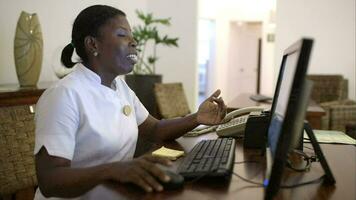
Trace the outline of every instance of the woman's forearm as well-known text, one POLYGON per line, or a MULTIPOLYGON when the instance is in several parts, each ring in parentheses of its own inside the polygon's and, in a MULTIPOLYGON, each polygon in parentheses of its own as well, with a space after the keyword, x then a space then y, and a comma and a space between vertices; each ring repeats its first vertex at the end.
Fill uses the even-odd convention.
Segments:
POLYGON ((155 130, 155 134, 158 139, 161 140, 170 140, 178 138, 182 136, 182 135, 198 126, 199 124, 197 121, 197 114, 195 113, 184 117, 178 118, 173 119, 161 120, 157 123, 155 130))
POLYGON ((42 177, 39 181, 39 186, 42 194, 47 197, 58 197, 71 198, 80 196, 87 192, 97 185, 102 183, 105 181, 111 179, 109 174, 111 164, 103 164, 105 165, 94 166, 96 167, 82 168, 60 167, 46 170, 42 173, 42 177))

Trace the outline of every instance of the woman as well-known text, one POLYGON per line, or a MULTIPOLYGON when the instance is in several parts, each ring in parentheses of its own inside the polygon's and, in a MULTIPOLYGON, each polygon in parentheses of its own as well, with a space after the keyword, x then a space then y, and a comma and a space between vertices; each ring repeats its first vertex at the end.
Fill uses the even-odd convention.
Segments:
POLYGON ((218 90, 200 106, 198 112, 182 118, 169 120, 157 120, 150 115, 133 92, 119 76, 131 72, 137 60, 136 49, 136 43, 133 38, 130 26, 123 12, 110 6, 96 5, 84 9, 77 17, 73 25, 72 36, 72 42, 63 49, 62 56, 62 61, 66 67, 73 67, 75 63, 71 62, 71 58, 74 48, 83 61, 77 64, 75 70, 46 91, 41 97, 37 105, 36 120, 36 141, 35 150, 37 175, 39 184, 35 199, 42 199, 50 197, 94 199, 106 195, 107 190, 103 189, 102 183, 109 181, 136 184, 148 192, 159 191, 163 189, 158 180, 169 181, 169 177, 159 168, 155 164, 169 165, 170 161, 148 155, 133 158, 138 138, 147 138, 156 141, 173 140, 200 124, 219 124, 226 114, 226 108, 218 90))

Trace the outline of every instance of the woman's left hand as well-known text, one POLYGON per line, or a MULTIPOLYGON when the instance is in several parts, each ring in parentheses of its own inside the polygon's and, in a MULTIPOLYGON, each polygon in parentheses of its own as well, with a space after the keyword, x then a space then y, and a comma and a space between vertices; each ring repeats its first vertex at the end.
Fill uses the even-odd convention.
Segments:
POLYGON ((227 110, 226 106, 221 96, 220 98, 219 96, 221 92, 218 88, 209 98, 208 98, 200 105, 197 114, 197 120, 199 124, 211 125, 220 124, 224 118, 226 114, 227 110))

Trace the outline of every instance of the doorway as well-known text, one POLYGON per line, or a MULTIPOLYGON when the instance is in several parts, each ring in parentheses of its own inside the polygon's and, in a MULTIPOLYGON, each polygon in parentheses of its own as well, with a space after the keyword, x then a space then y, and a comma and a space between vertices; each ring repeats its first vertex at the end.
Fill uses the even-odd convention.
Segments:
POLYGON ((261 56, 261 52, 262 22, 235 22, 230 23, 229 43, 228 52, 228 68, 226 76, 227 92, 232 95, 237 96, 243 93, 247 93, 254 94, 259 92, 259 73, 261 56))
POLYGON ((214 61, 215 41, 215 21, 208 19, 199 19, 198 26, 199 24, 198 31, 198 66, 199 64, 198 75, 199 91, 198 106, 206 99, 209 94, 207 92, 211 90, 212 84, 213 74, 211 73, 211 69, 213 65, 214 61))

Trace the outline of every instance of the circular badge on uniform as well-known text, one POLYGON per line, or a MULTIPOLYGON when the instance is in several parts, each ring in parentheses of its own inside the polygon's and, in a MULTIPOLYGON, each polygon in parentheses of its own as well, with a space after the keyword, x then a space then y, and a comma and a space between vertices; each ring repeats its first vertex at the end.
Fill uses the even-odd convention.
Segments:
POLYGON ((123 108, 123 113, 127 116, 129 116, 131 113, 131 109, 129 105, 125 105, 123 108))

